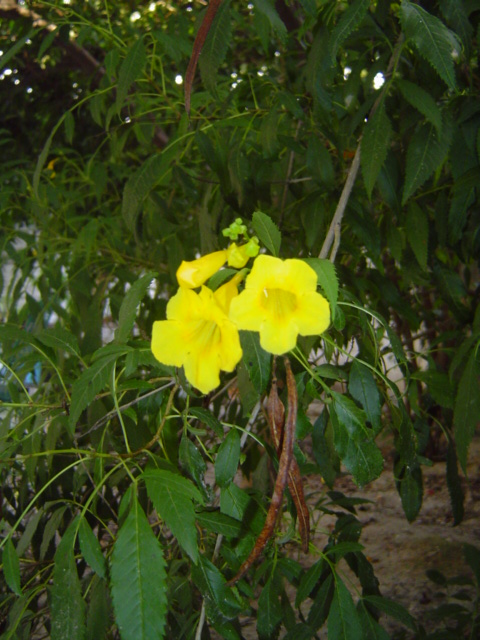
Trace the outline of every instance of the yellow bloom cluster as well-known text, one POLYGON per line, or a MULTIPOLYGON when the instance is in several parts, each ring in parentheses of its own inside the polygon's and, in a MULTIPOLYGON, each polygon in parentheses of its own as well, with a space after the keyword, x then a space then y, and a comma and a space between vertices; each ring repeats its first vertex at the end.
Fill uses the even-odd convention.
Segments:
POLYGON ((256 257, 242 293, 238 293, 238 286, 244 276, 240 273, 214 292, 203 284, 226 263, 236 268, 243 268, 250 258, 258 254, 258 246, 252 248, 251 243, 238 247, 233 243, 228 249, 209 254, 191 262, 182 262, 177 272, 179 290, 167 305, 167 320, 154 322, 151 349, 158 361, 171 366, 184 367, 186 377, 192 385, 204 393, 209 393, 220 384, 219 371, 232 372, 242 357, 238 330, 259 331, 261 347, 272 354, 282 355, 295 347, 298 335, 306 336, 322 334, 330 325, 330 311, 328 302, 317 290, 317 275, 311 267, 300 259, 281 259, 265 255, 256 257), (200 293, 192 291, 200 286, 200 293))

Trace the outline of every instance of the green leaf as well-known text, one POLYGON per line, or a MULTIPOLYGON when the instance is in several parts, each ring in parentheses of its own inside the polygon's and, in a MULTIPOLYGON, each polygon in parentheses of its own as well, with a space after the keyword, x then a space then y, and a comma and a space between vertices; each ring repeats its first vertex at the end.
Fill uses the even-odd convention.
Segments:
POLYGON ((106 562, 98 540, 85 518, 82 518, 79 526, 79 543, 82 554, 88 564, 97 574, 100 578, 106 578, 106 562))
POLYGON ((360 25, 366 14, 370 5, 370 0, 355 0, 344 12, 336 25, 332 31, 330 37, 329 45, 330 57, 334 60, 338 51, 338 50, 352 32, 360 25))
POLYGON ((154 534, 136 496, 133 496, 133 502, 129 513, 119 532, 114 545, 111 564, 111 589, 116 620, 123 640, 159 640, 164 637, 167 609, 167 591, 165 563, 161 546, 154 534))
POLYGON ((193 500, 203 505, 203 496, 191 481, 179 475, 166 470, 158 469, 144 471, 142 476, 145 481, 148 495, 161 519, 165 521, 180 545, 190 557, 195 564, 198 560, 198 549, 197 534, 195 526, 195 514, 193 500))
POLYGON ((197 511, 196 517, 199 524, 209 531, 231 538, 235 538, 239 536, 243 530, 242 524, 237 520, 227 515, 223 514, 218 511, 206 511, 197 511))
POLYGON ((460 52, 461 48, 453 33, 436 17, 431 15, 421 7, 406 0, 402 0, 400 11, 400 17, 403 29, 407 38, 413 42, 421 56, 425 58, 451 90, 455 90, 456 83, 452 53, 455 49, 460 52))
POLYGON ((217 11, 214 19, 211 25, 199 58, 199 65, 201 76, 206 88, 215 96, 218 93, 216 89, 218 68, 223 64, 229 46, 232 41, 232 34, 230 8, 230 3, 228 0, 221 3, 217 11))
POLYGON ((44 344, 49 347, 63 351, 67 351, 76 356, 80 356, 80 351, 77 339, 72 333, 61 327, 58 326, 46 329, 36 335, 37 339, 44 344))
POLYGON ((243 352, 243 360, 254 388, 259 395, 263 394, 270 378, 271 362, 271 355, 264 350, 260 345, 260 340, 257 332, 245 331, 239 331, 240 341, 243 352))
POLYGON ((275 256, 279 255, 281 240, 281 235, 279 229, 269 216, 259 211, 254 211, 252 218, 252 225, 259 239, 271 253, 275 256))
POLYGON ((135 231, 138 214, 142 203, 147 196, 156 184, 164 180, 171 172, 173 159, 176 153, 176 147, 173 145, 162 150, 162 152, 154 155, 149 158, 130 176, 125 185, 123 194, 122 205, 122 215, 129 230, 135 231))
POLYGON ((465 53, 467 60, 470 56, 471 42, 473 28, 469 20, 468 13, 463 0, 440 0, 439 5, 440 9, 446 20, 460 38, 465 48, 465 53))
POLYGON ((349 391, 353 398, 362 405, 368 419, 377 433, 381 429, 381 399, 379 391, 372 373, 367 367, 355 359, 352 365, 349 378, 349 391))
POLYGON ((215 415, 207 409, 200 407, 189 407, 189 414, 195 417, 201 422, 205 424, 212 429, 219 438, 224 438, 224 431, 221 423, 215 415))
POLYGON ((145 47, 142 38, 139 37, 128 52, 120 67, 119 72, 116 99, 115 106, 118 114, 124 103, 131 85, 139 76, 143 70, 147 60, 145 47))
POLYGON ((361 160, 362 172, 366 189, 369 199, 371 198, 372 191, 381 170, 385 163, 387 156, 393 131, 390 121, 386 113, 384 101, 383 100, 372 116, 368 121, 365 128, 361 143, 361 160))
POLYGON ((211 616, 217 616, 220 612, 226 619, 231 619, 240 613, 243 607, 233 594, 231 588, 226 585, 226 580, 215 565, 212 564, 208 559, 201 555, 197 565, 192 566, 192 578, 202 594, 207 604, 207 608, 211 616))
POLYGON ((287 32, 286 27, 275 8, 274 3, 270 0, 253 0, 255 8, 268 19, 271 27, 277 34, 282 41, 286 40, 287 32))
POLYGON ((388 599, 382 596, 370 595, 365 595, 362 599, 367 602, 375 606, 375 607, 389 616, 397 620, 412 631, 416 631, 417 628, 415 620, 403 606, 397 602, 388 599))
POLYGON ((458 457, 464 473, 467 473, 467 467, 468 449, 473 438, 480 414, 480 365, 477 355, 477 350, 473 349, 460 379, 455 403, 454 416, 455 441, 457 449, 458 457))
POLYGON ((106 581, 99 578, 93 579, 93 585, 91 591, 90 602, 87 614, 87 632, 86 636, 87 640, 104 640, 107 636, 107 632, 111 625, 109 599, 107 599, 108 591, 106 581))
POLYGON ((338 297, 339 283, 334 264, 327 259, 315 258, 307 258, 303 260, 317 273, 318 283, 323 291, 331 307, 332 317, 336 316, 335 315, 338 297))
POLYGON ((406 225, 407 239, 419 264, 423 270, 427 271, 428 257, 428 247, 429 231, 428 216, 425 210, 420 207, 416 202, 411 202, 408 207, 406 219, 406 225))
POLYGON ((298 608, 306 598, 310 595, 317 583, 326 567, 325 559, 321 558, 304 573, 301 579, 296 593, 295 606, 298 608))
POLYGON ((421 469, 417 467, 412 468, 406 467, 403 477, 399 480, 399 491, 404 512, 409 522, 413 522, 417 517, 422 505, 423 497, 423 479, 421 469))
POLYGON ((44 561, 49 546, 51 542, 62 522, 64 514, 66 510, 65 505, 55 510, 44 527, 42 541, 40 548, 40 559, 44 561))
POLYGON ((78 576, 73 547, 76 525, 72 523, 64 535, 55 554, 53 574, 53 585, 51 589, 51 640, 64 640, 68 638, 72 640, 84 640, 86 631, 85 620, 85 603, 82 597, 80 581, 78 576))
POLYGON ((448 153, 450 147, 452 136, 451 128, 444 122, 442 135, 440 137, 434 126, 428 123, 423 125, 416 131, 411 140, 408 147, 406 159, 406 171, 404 188, 402 200, 402 206, 409 198, 443 163, 448 153))
POLYGON ((439 136, 441 134, 442 124, 442 115, 440 110, 431 94, 415 84, 405 80, 398 80, 397 83, 403 96, 407 101, 412 106, 416 109, 434 126, 439 136))
POLYGON ((120 307, 118 326, 115 332, 115 342, 120 343, 126 342, 129 338, 134 324, 137 313, 137 309, 153 279, 157 276, 156 272, 148 272, 136 281, 127 292, 120 307))
POLYGON ((93 401, 98 393, 104 389, 110 378, 117 355, 115 354, 100 359, 93 363, 91 367, 83 371, 79 378, 74 382, 72 389, 70 411, 68 424, 71 435, 75 430, 77 422, 81 414, 93 401))
POLYGON ((351 595, 344 583, 337 575, 335 579, 335 588, 331 605, 328 617, 328 640, 362 640, 362 630, 356 609, 351 595))
POLYGON ((20 38, 7 50, 2 53, 1 59, 1 63, 2 69, 6 68, 8 61, 17 55, 26 44, 28 44, 28 41, 32 39, 38 30, 32 28, 26 35, 20 38))
POLYGON ((215 461, 215 477, 217 484, 221 487, 225 486, 233 480, 238 468, 240 457, 240 438, 237 429, 232 428, 220 446, 215 461))
POLYGON ((307 624, 315 630, 316 630, 323 626, 329 614, 333 595, 334 587, 333 576, 330 572, 322 583, 316 594, 308 615, 307 624))
POLYGON ((8 538, 5 544, 2 555, 3 572, 7 585, 15 594, 20 596, 22 593, 20 578, 20 570, 19 559, 11 538, 8 538))
POLYGON ((198 449, 190 439, 184 434, 181 441, 179 449, 179 461, 184 470, 194 481, 201 492, 204 498, 207 498, 207 493, 205 487, 204 476, 206 469, 206 463, 198 449))
POLYGON ((448 446, 446 464, 446 477, 453 517, 453 525, 456 526, 462 522, 464 515, 464 500, 465 498, 461 480, 458 471, 457 457, 455 447, 452 441, 450 439, 448 446))
POLYGON ((321 475, 329 487, 332 487, 337 475, 336 467, 337 457, 333 449, 333 443, 330 443, 327 437, 327 413, 324 409, 313 425, 312 437, 313 453, 321 475))
POLYGON ((477 586, 480 586, 480 549, 468 543, 464 543, 463 548, 464 556, 467 563, 470 567, 475 575, 477 586))
POLYGON ((388 634, 367 609, 364 602, 361 599, 357 604, 357 610, 363 635, 362 636, 363 640, 390 640, 390 636, 388 634))
POLYGON ((322 141, 316 136, 309 138, 306 156, 306 163, 307 169, 314 179, 318 179, 322 183, 328 185, 332 184, 335 178, 333 163, 329 152, 322 141))
POLYGON ((274 580, 271 577, 266 583, 262 589, 258 602, 257 630, 259 639, 268 639, 273 636, 282 619, 282 608, 274 580))

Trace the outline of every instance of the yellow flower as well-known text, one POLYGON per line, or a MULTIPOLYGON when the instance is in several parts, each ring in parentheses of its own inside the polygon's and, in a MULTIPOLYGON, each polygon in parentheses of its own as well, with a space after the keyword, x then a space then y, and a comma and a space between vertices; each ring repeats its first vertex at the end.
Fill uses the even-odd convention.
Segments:
POLYGON ((268 255, 261 255, 256 258, 251 272, 246 280, 245 290, 232 300, 230 311, 230 317, 240 330, 260 331, 260 345, 268 352, 279 355, 287 352, 294 348, 299 334, 304 336, 322 334, 330 325, 330 311, 328 302, 321 294, 317 293, 317 276, 314 270, 303 261, 296 259, 282 260, 268 255))
POLYGON ((227 259, 227 250, 222 250, 205 255, 193 261, 183 261, 178 269, 176 274, 178 283, 181 287, 192 288, 196 288, 202 285, 223 266, 227 259))
POLYGON ((230 244, 227 250, 227 255, 228 265, 237 269, 243 268, 251 257, 257 256, 260 248, 258 243, 258 239, 256 237, 251 239, 248 243, 238 246, 234 243, 230 244))
POLYGON ((167 320, 154 322, 151 346, 153 354, 161 363, 171 366, 184 367, 186 378, 194 387, 207 394, 220 384, 219 370, 232 372, 242 356, 242 352, 237 328, 228 317, 230 301, 237 293, 237 277, 221 287, 214 293, 203 285, 199 294, 182 286, 169 301, 167 307, 167 320))

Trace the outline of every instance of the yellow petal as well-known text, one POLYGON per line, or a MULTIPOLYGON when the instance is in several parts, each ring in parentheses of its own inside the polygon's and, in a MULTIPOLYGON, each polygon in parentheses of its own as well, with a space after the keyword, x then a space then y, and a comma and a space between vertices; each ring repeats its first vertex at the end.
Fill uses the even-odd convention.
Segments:
POLYGON ((158 361, 168 366, 182 366, 185 352, 184 349, 184 340, 180 329, 180 325, 174 321, 166 320, 164 321, 156 321, 153 323, 152 332, 151 349, 153 354, 158 361))
POLYGON ((295 347, 298 334, 297 326, 292 322, 288 322, 282 325, 267 321, 262 326, 260 330, 260 344, 264 350, 275 355, 281 355, 290 351, 295 347))
POLYGON ((232 267, 240 269, 244 267, 247 263, 251 256, 247 255, 246 250, 247 245, 246 244, 239 246, 236 245, 236 243, 232 243, 227 249, 227 257, 228 265, 232 267))
POLYGON ((192 288, 197 288, 203 284, 223 266, 227 259, 227 253, 224 249, 223 251, 213 252, 193 261, 183 261, 178 269, 176 274, 178 283, 181 287, 192 288))
POLYGON ((245 289, 242 293, 231 301, 229 315, 230 319, 235 323, 240 330, 259 331, 262 324, 267 315, 266 310, 261 306, 260 301, 261 291, 245 289))
POLYGON ((330 308, 326 299, 320 294, 316 292, 311 292, 299 297, 299 305, 294 315, 294 319, 297 326, 299 334, 304 336, 313 335, 318 335, 327 330, 330 323, 330 308))
POLYGON ((187 379, 196 389, 200 390, 203 394, 207 394, 217 387, 220 383, 219 373, 220 369, 217 362, 211 356, 206 358, 198 357, 198 353, 192 353, 187 355, 184 365, 185 373, 187 379))
POLYGON ((225 371, 229 372, 233 371, 240 360, 242 356, 242 351, 237 327, 231 322, 229 320, 225 320, 221 327, 221 347, 219 352, 220 360, 220 368, 225 371))
POLYGON ((240 273, 238 273, 228 282, 220 287, 213 293, 215 300, 225 314, 228 314, 231 302, 238 294, 238 285, 243 279, 243 275, 240 273))

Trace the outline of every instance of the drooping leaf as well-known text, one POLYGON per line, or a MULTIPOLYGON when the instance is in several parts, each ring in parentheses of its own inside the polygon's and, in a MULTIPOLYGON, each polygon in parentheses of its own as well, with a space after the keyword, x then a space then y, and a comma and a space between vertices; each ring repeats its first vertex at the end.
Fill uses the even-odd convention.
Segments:
POLYGON ((102 358, 93 363, 89 368, 85 369, 73 384, 68 425, 71 433, 75 430, 76 424, 81 414, 93 401, 98 393, 104 389, 108 382, 117 356, 111 354, 110 356, 102 358))
POLYGON ((330 55, 332 59, 335 59, 338 50, 352 32, 360 25, 366 14, 370 5, 370 0, 355 0, 343 13, 339 21, 331 32, 329 44, 330 55))
POLYGON ((145 294, 153 279, 157 274, 154 272, 148 272, 136 281, 127 292, 120 307, 118 326, 115 332, 115 341, 119 343, 126 342, 130 336, 135 320, 138 306, 145 294))
POLYGON ((81 551, 86 561, 89 565, 97 574, 100 578, 106 578, 106 561, 101 549, 99 542, 85 518, 82 518, 79 526, 79 542, 81 551))
POLYGON ((209 30, 199 58, 199 65, 201 76, 206 88, 214 95, 216 95, 217 75, 220 65, 224 62, 226 54, 232 38, 232 34, 230 8, 230 4, 229 0, 224 0, 219 7, 214 18, 209 30))
POLYGON ((106 581, 97 577, 93 582, 87 614, 87 627, 86 640, 105 640, 107 637, 107 632, 111 625, 110 614, 111 605, 107 598, 108 590, 106 581))
POLYGON ((51 636, 52 640, 63 640, 67 638, 74 640, 84 640, 86 631, 85 620, 85 603, 82 597, 80 581, 78 575, 74 554, 74 544, 75 526, 73 523, 63 536, 55 554, 53 577, 53 585, 51 591, 51 636))
POLYGON ((214 431, 216 435, 220 438, 224 438, 224 431, 221 423, 218 419, 212 412, 207 409, 203 407, 192 407, 189 409, 189 413, 214 431))
POLYGON ((229 432, 220 446, 215 461, 215 478, 218 485, 222 487, 230 483, 233 479, 237 471, 240 457, 240 438, 237 430, 232 428, 229 432))
POLYGON ((242 605, 235 597, 230 587, 227 586, 225 578, 215 565, 204 556, 202 554, 197 565, 192 566, 192 577, 195 583, 204 597, 210 614, 214 619, 219 613, 227 619, 231 619, 240 613, 242 605))
POLYGON ((457 457, 455 447, 452 441, 449 441, 447 452, 446 469, 446 477, 453 517, 453 521, 454 527, 462 522, 464 515, 464 501, 465 497, 458 471, 457 457))
POLYGON ((480 418, 480 365, 476 349, 473 349, 459 382, 457 394, 455 402, 454 417, 455 441, 459 460, 463 470, 466 474, 469 447, 474 435, 476 427, 480 418))
POLYGON ((409 198, 442 164, 447 156, 451 141, 451 128, 445 121, 442 128, 442 135, 439 136, 437 131, 434 126, 428 123, 421 126, 412 138, 408 147, 406 161, 406 171, 404 188, 402 200, 403 205, 409 198))
POLYGON ((334 589, 333 573, 329 573, 321 585, 316 594, 308 615, 307 622, 312 629, 316 630, 323 626, 328 617, 332 601, 334 589))
POLYGON ((139 37, 128 52, 120 67, 119 71, 115 106, 118 114, 127 96, 129 90, 134 81, 139 77, 147 61, 146 50, 142 38, 139 37))
POLYGON ((363 601, 359 601, 357 605, 357 612, 359 617, 359 621, 362 628, 363 636, 363 640, 389 640, 390 637, 383 627, 380 626, 380 625, 367 609, 363 601))
POLYGON ((441 11, 447 22, 460 38, 465 49, 465 54, 468 60, 470 55, 471 43, 473 28, 469 20, 468 12, 464 0, 440 0, 439 5, 441 11))
POLYGON ((197 511, 196 517, 200 525, 210 531, 232 538, 238 537, 242 531, 243 527, 239 521, 218 511, 197 511))
POLYGON ((422 472, 420 467, 415 467, 411 468, 407 466, 404 471, 404 473, 399 482, 399 492, 401 499, 404 512, 409 522, 413 522, 417 517, 422 505, 423 497, 423 479, 422 472))
POLYGON ((44 561, 49 546, 57 531, 62 522, 63 516, 67 507, 63 506, 55 510, 52 514, 45 526, 43 532, 42 542, 40 548, 40 558, 44 561))
POLYGON ((243 353, 243 360, 249 376, 255 390, 260 395, 264 392, 270 379, 271 361, 271 355, 261 347, 258 333, 249 331, 240 331, 240 341, 243 353))
POLYGON ((252 0, 257 11, 265 16, 270 24, 272 30, 276 32, 278 36, 281 40, 285 40, 287 33, 286 27, 279 15, 272 0, 252 0))
POLYGON ((307 169, 314 179, 318 180, 322 183, 328 185, 333 183, 334 177, 334 169, 332 160, 329 152, 322 141, 316 136, 312 136, 308 142, 306 158, 306 163, 307 169))
POLYGON ((310 595, 317 583, 321 575, 326 568, 325 560, 322 558, 316 562, 303 574, 298 587, 295 600, 295 606, 298 608, 303 601, 310 595))
POLYGON ((60 350, 69 352, 76 356, 80 355, 80 351, 77 339, 72 333, 60 326, 56 326, 44 330, 37 334, 36 333, 36 338, 45 345, 60 350))
POLYGON ((375 184, 381 170, 386 160, 393 131, 392 126, 386 112, 383 100, 372 116, 368 121, 364 131, 361 143, 361 160, 362 172, 368 196, 370 198, 375 184))
POLYGON ((259 211, 254 211, 252 218, 252 224, 256 234, 260 240, 271 253, 275 256, 279 255, 281 240, 281 235, 277 226, 269 216, 259 211))
POLYGON ((184 434, 181 441, 179 449, 179 461, 184 470, 194 481, 201 492, 204 498, 207 498, 207 493, 205 487, 204 475, 206 470, 206 463, 198 449, 192 441, 184 434))
POLYGON ((412 631, 416 631, 417 627, 415 620, 409 612, 400 604, 382 596, 372 595, 364 595, 362 599, 367 602, 375 606, 375 607, 389 616, 397 620, 412 631))
POLYGON ((356 609, 351 595, 344 583, 337 574, 335 581, 335 588, 327 622, 328 628, 328 640, 362 640, 362 630, 356 609))
POLYGON ((434 126, 439 135, 441 134, 442 124, 442 116, 441 111, 432 95, 419 86, 406 80, 398 80, 398 85, 404 98, 416 109, 434 126))
POLYGON ((318 258, 308 258, 303 260, 317 273, 318 283, 323 291, 331 307, 332 317, 335 316, 337 302, 338 298, 339 284, 334 264, 330 260, 318 258))
POLYGON ((421 7, 406 0, 402 0, 400 11, 400 17, 406 37, 412 41, 422 57, 426 59, 450 89, 455 90, 456 86, 456 81, 452 54, 455 48, 459 52, 461 48, 454 34, 436 17, 430 14, 421 7))
POLYGON ((203 505, 203 497, 199 491, 192 482, 178 474, 162 469, 146 470, 142 476, 145 481, 148 494, 158 514, 170 529, 180 545, 190 557, 195 564, 198 560, 198 550, 197 533, 195 527, 195 514, 193 501, 203 505))
POLYGON ((143 201, 147 196, 156 184, 162 181, 171 174, 172 166, 172 160, 176 152, 175 146, 171 146, 162 150, 162 152, 149 157, 129 178, 126 183, 124 189, 122 203, 122 215, 130 231, 134 231, 138 214, 143 201))
POLYGON ((3 573, 8 587, 17 595, 21 595, 22 593, 20 578, 20 569, 19 558, 10 536, 5 543, 2 555, 3 573))
POLYGON ((327 436, 327 413, 325 409, 317 419, 314 424, 312 434, 313 453, 321 475, 327 485, 331 488, 337 476, 336 465, 338 459, 333 449, 333 442, 329 443, 327 436))
POLYGON ((161 545, 153 533, 146 516, 135 495, 133 495, 131 509, 119 532, 114 545, 111 564, 111 588, 116 621, 119 628, 122 640, 159 640, 164 637, 164 633, 167 611, 166 581, 165 562, 161 545))
POLYGON ((370 370, 364 365, 355 359, 352 365, 349 378, 349 391, 353 398, 361 404, 367 417, 376 432, 381 428, 381 400, 380 393, 370 370))
POLYGON ((429 230, 428 217, 426 211, 419 206, 416 202, 411 202, 407 210, 406 225, 407 239, 419 264, 423 270, 427 270, 428 258, 428 250, 429 230))
POLYGON ((260 639, 268 639, 272 637, 280 623, 282 619, 282 607, 278 596, 278 592, 273 578, 270 578, 266 583, 262 589, 258 602, 257 632, 260 639))

